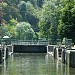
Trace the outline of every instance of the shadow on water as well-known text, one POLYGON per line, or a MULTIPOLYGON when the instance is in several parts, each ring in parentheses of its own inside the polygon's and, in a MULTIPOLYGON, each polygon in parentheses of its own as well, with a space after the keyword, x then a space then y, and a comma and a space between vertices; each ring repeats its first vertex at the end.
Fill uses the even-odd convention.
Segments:
POLYGON ((30 53, 32 54, 28 53, 27 53, 25 54, 14 54, 7 59, 9 60, 4 60, 4 62, 0 67, 0 75, 75 75, 75 68, 70 68, 62 63, 60 62, 62 61, 54 60, 54 58, 48 54, 42 53, 38 53, 34 54, 36 53, 30 53))

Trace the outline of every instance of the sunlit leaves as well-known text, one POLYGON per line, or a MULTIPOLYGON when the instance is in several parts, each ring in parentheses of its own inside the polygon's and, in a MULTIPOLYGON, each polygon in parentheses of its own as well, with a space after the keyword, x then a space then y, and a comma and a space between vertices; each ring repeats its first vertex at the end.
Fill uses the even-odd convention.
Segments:
POLYGON ((52 37, 52 39, 56 37, 57 35, 57 26, 59 18, 57 10, 58 10, 57 7, 54 2, 50 1, 45 1, 43 5, 41 11, 40 9, 41 12, 39 13, 41 13, 39 17, 40 21, 39 22, 40 33, 43 34, 44 38, 49 39, 51 39, 52 37))
POLYGON ((68 1, 65 6, 61 9, 61 14, 62 12, 61 16, 61 20, 59 21, 58 30, 59 35, 63 38, 64 37, 70 38, 70 39, 74 40, 75 36, 74 34, 75 32, 74 27, 75 29, 75 14, 74 16, 75 12, 75 1, 74 0, 72 1, 68 1))

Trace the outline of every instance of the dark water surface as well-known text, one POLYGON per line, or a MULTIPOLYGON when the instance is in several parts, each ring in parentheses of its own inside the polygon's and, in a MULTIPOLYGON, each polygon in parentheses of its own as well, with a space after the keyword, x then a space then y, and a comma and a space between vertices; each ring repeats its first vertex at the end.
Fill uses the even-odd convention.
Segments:
POLYGON ((31 53, 27 53, 25 54, 15 54, 9 57, 7 61, 3 61, 5 62, 1 65, 0 66, 0 75, 75 75, 75 69, 74 68, 70 68, 62 63, 61 62, 61 61, 54 60, 53 57, 48 54, 40 53, 33 53, 29 54, 31 53))

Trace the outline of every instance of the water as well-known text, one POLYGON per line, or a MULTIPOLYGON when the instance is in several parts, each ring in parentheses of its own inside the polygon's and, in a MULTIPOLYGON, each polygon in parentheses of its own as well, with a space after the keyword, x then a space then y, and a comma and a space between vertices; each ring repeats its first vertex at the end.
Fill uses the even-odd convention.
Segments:
POLYGON ((74 68, 70 68, 62 63, 61 62, 61 61, 54 60, 54 58, 48 54, 40 53, 39 54, 37 53, 34 54, 34 53, 29 54, 31 53, 28 53, 24 54, 15 54, 9 57, 7 61, 5 59, 4 62, 1 66, 0 64, 0 75, 75 75, 75 69, 74 68))

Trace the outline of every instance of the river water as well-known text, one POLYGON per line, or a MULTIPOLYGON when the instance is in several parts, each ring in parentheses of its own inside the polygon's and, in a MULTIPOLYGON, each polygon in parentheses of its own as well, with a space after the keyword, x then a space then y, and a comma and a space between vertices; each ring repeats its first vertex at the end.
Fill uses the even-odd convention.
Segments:
POLYGON ((14 54, 10 56, 7 60, 4 60, 4 62, 1 66, 0 64, 0 75, 75 75, 75 68, 70 68, 64 64, 62 63, 60 62, 62 61, 54 60, 54 59, 51 55, 43 53, 27 53, 23 54, 22 53, 18 54, 14 54))

